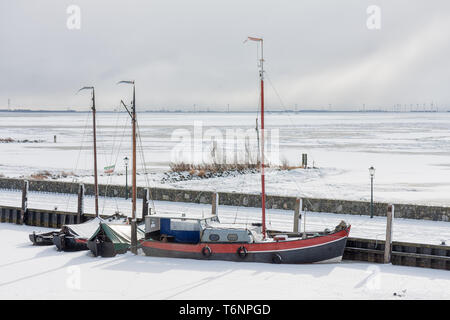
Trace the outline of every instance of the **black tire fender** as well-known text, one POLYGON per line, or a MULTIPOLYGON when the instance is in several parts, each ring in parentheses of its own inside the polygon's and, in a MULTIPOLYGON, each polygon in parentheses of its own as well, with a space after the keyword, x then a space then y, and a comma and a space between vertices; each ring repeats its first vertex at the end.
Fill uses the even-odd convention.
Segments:
POLYGON ((212 252, 209 246, 204 246, 206 247, 203 247, 201 252, 203 256, 207 257, 211 256, 212 252))
POLYGON ((278 264, 282 263, 282 258, 279 253, 274 253, 272 257, 272 262, 276 264, 278 264))
POLYGON ((248 254, 248 250, 243 246, 242 246, 238 248, 236 252, 240 258, 244 259, 247 255, 248 254))

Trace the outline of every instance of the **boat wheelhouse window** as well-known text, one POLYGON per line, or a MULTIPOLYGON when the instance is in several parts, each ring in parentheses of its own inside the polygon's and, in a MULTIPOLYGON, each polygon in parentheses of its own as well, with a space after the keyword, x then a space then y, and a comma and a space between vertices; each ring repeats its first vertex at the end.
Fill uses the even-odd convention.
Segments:
POLYGON ((209 235, 209 240, 214 241, 218 241, 220 238, 218 234, 213 234, 215 233, 209 235))
POLYGON ((233 233, 231 233, 227 235, 228 242, 229 241, 237 241, 238 239, 238 235, 233 233))

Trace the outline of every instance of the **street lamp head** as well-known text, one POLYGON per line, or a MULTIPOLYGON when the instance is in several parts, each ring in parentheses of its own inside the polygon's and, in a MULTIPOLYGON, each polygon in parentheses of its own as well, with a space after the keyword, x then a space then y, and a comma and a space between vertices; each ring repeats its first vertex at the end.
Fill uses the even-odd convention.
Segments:
POLYGON ((372 165, 369 169, 370 176, 373 177, 375 172, 375 169, 372 165))
POLYGON ((126 156, 123 160, 124 160, 125 165, 128 166, 129 160, 130 159, 126 156))

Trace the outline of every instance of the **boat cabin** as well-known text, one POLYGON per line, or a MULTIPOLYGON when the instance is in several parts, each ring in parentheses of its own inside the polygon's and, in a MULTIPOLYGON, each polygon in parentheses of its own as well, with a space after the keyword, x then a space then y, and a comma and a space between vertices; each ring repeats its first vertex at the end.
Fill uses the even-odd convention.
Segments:
POLYGON ((211 215, 199 217, 176 213, 174 214, 160 213, 145 217, 145 227, 146 239, 150 239, 165 242, 189 243, 193 244, 201 242, 204 243, 248 243, 253 242, 254 237, 252 231, 244 227, 238 227, 234 225, 226 225, 220 224, 217 215, 211 215))

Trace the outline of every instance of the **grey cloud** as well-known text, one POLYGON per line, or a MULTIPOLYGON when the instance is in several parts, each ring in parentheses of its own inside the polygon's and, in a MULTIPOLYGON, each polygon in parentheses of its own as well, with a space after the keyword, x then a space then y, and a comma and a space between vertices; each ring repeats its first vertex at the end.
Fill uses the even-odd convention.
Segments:
MULTIPOLYGON (((267 72, 285 106, 357 106, 364 104, 389 106, 396 103, 428 103, 434 100, 445 106, 450 105, 449 72, 450 4, 446 1, 338 1, 241 1, 171 0, 145 1, 49 1, 1 1, 0 24, 0 108, 11 98, 15 106, 59 108, 65 106, 82 108, 86 103, 84 98, 74 94, 79 87, 86 85, 97 86, 99 108, 112 109, 129 91, 114 84, 120 79, 136 79, 139 105, 146 108, 203 106, 222 107, 230 104, 232 108, 253 107, 257 102, 256 47, 251 44, 242 44, 247 35, 264 36, 267 72), (366 9, 371 4, 380 5, 382 12, 382 30, 372 31, 366 28, 366 9), (66 9, 71 3, 81 7, 81 30, 68 30, 66 9)), ((267 82, 267 98, 269 106, 280 107, 281 101, 267 82)))

